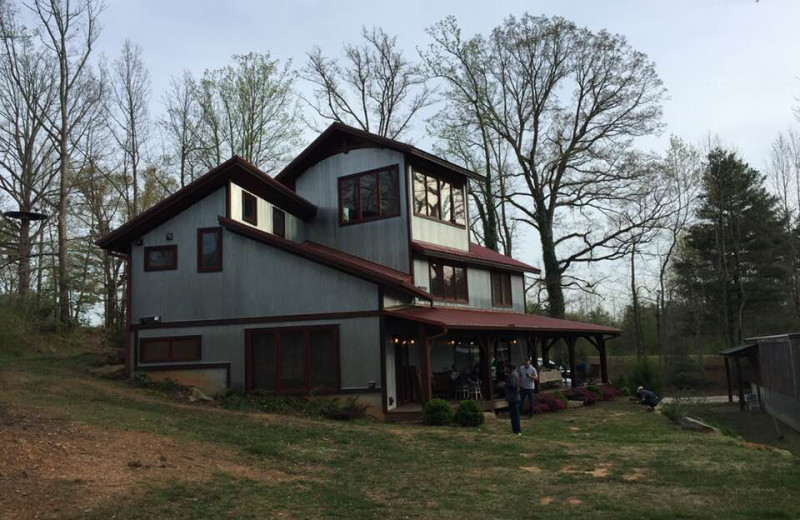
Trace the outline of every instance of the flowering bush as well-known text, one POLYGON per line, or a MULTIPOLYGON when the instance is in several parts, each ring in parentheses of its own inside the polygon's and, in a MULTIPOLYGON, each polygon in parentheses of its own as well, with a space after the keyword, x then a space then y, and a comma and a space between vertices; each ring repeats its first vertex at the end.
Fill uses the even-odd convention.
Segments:
POLYGON ((536 398, 536 404, 534 407, 534 412, 536 412, 538 408, 544 408, 548 411, 558 411, 566 408, 566 401, 554 394, 539 394, 536 398))
POLYGON ((603 400, 603 396, 587 389, 587 388, 581 387, 567 390, 564 394, 569 400, 581 401, 585 405, 590 405, 603 400))

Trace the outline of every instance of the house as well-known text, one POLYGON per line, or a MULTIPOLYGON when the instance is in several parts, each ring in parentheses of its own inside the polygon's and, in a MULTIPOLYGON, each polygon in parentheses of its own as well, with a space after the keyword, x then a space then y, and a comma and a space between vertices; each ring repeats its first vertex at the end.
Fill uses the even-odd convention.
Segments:
POLYGON ((99 240, 98 246, 127 258, 128 331, 126 335, 128 373, 146 372, 154 377, 169 377, 209 389, 233 386, 292 394, 355 395, 381 416, 450 392, 449 368, 478 371, 482 385, 477 396, 491 407, 495 379, 503 362, 519 362, 524 354, 546 358, 555 341, 566 340, 574 367, 574 343, 582 337, 599 349, 603 381, 608 381, 605 359, 605 338, 618 334, 617 329, 525 314, 524 274, 540 272, 537 268, 477 245, 470 238, 466 185, 479 175, 410 145, 334 122, 273 179, 239 157, 232 158, 99 240))
POLYGON ((720 352, 724 359, 728 389, 728 400, 733 403, 733 387, 736 386, 739 405, 742 410, 746 410, 748 401, 766 411, 794 429, 800 432, 800 333, 790 333, 761 337, 747 338, 745 344, 727 349, 720 352))

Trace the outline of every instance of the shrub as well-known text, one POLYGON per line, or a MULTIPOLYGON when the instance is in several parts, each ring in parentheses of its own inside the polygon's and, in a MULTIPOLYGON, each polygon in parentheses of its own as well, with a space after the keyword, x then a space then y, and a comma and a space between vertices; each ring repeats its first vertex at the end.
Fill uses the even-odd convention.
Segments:
POLYGON ((668 386, 676 390, 695 390, 708 388, 712 384, 702 372, 696 364, 686 357, 679 357, 675 358, 671 358, 668 373, 666 377, 668 386))
POLYGON ((646 359, 642 359, 636 363, 626 379, 630 393, 634 394, 639 385, 650 390, 661 396, 661 382, 658 373, 646 359))
POLYGON ((603 392, 600 386, 594 385, 588 385, 587 384, 586 389, 594 393, 602 396, 603 392))
POLYGON ((429 425, 446 425, 452 423, 454 415, 452 407, 448 402, 442 399, 433 399, 427 402, 426 402, 423 408, 423 423, 429 425))
POLYGON ((477 402, 473 400, 463 400, 460 404, 458 409, 454 417, 457 424, 468 427, 476 427, 482 425, 485 419, 483 412, 477 402))
POLYGON ((550 393, 537 395, 535 400, 537 405, 534 408, 534 412, 537 413, 537 406, 542 407, 547 411, 551 411, 553 412, 566 409, 567 405, 566 404, 567 399, 562 395, 558 395, 555 393, 550 393))
POLYGON ((612 386, 622 395, 631 395, 631 392, 628 386, 626 379, 624 375, 621 375, 611 381, 612 386))
POLYGON ((591 405, 604 399, 600 394, 591 391, 583 387, 579 387, 565 391, 566 398, 570 400, 581 401, 585 405, 591 405))
POLYGON ((602 396, 604 400, 612 400, 616 397, 622 396, 622 393, 610 385, 605 385, 600 387, 602 396))
POLYGON ((552 411, 546 404, 539 403, 537 402, 534 406, 534 413, 537 414, 546 413, 552 411))
POLYGON ((660 409, 663 415, 667 417, 671 421, 677 423, 680 419, 686 415, 686 410, 682 403, 676 400, 669 403, 667 403, 661 406, 660 409))

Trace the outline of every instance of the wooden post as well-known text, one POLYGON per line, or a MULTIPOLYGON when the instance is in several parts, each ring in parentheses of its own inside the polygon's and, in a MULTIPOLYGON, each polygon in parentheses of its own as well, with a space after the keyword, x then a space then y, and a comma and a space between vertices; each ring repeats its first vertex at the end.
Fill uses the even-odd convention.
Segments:
MULTIPOLYGON (((539 372, 540 368, 538 364, 537 348, 536 337, 532 335, 527 336, 528 350, 528 354, 531 359, 532 366, 539 372)), ((534 381, 534 393, 539 393, 539 383, 536 381, 534 381)))
POLYGON ((577 386, 575 364, 575 349, 574 349, 576 340, 574 336, 567 336, 566 339, 568 349, 569 365, 570 372, 571 376, 571 387, 576 388, 577 386))
POLYGON ((728 399, 731 404, 733 401, 732 388, 729 359, 726 355, 724 358, 726 377, 728 392, 728 399))
POLYGON ((596 336, 597 347, 599 353, 600 363, 601 381, 604 383, 609 383, 610 381, 608 372, 607 361, 607 357, 605 341, 604 336, 600 334, 596 336))
POLYGON ((490 349, 490 340, 487 336, 481 335, 478 342, 480 351, 479 362, 480 374, 480 378, 483 385, 482 394, 485 400, 491 401, 493 398, 493 382, 491 376, 491 365, 490 360, 491 356, 490 349))
POLYGON ((744 392, 742 384, 740 359, 736 355, 735 360, 737 379, 738 391, 740 411, 745 409, 744 392))
POLYGON ((552 343, 548 345, 547 338, 544 338, 542 344, 542 351, 543 365, 545 368, 549 368, 549 350, 552 345, 552 343))
POLYGON ((422 349, 421 355, 422 373, 421 389, 422 395, 422 401, 425 402, 432 400, 432 385, 431 362, 431 343, 427 336, 424 336, 424 339, 421 345, 422 349))

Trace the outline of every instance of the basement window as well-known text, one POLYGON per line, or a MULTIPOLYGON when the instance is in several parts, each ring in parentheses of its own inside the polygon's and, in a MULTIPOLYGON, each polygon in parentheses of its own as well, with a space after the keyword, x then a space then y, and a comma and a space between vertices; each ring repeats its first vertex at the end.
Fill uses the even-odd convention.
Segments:
POLYGON ((140 340, 139 363, 182 362, 201 361, 201 336, 180 336, 178 337, 144 338, 140 340))

